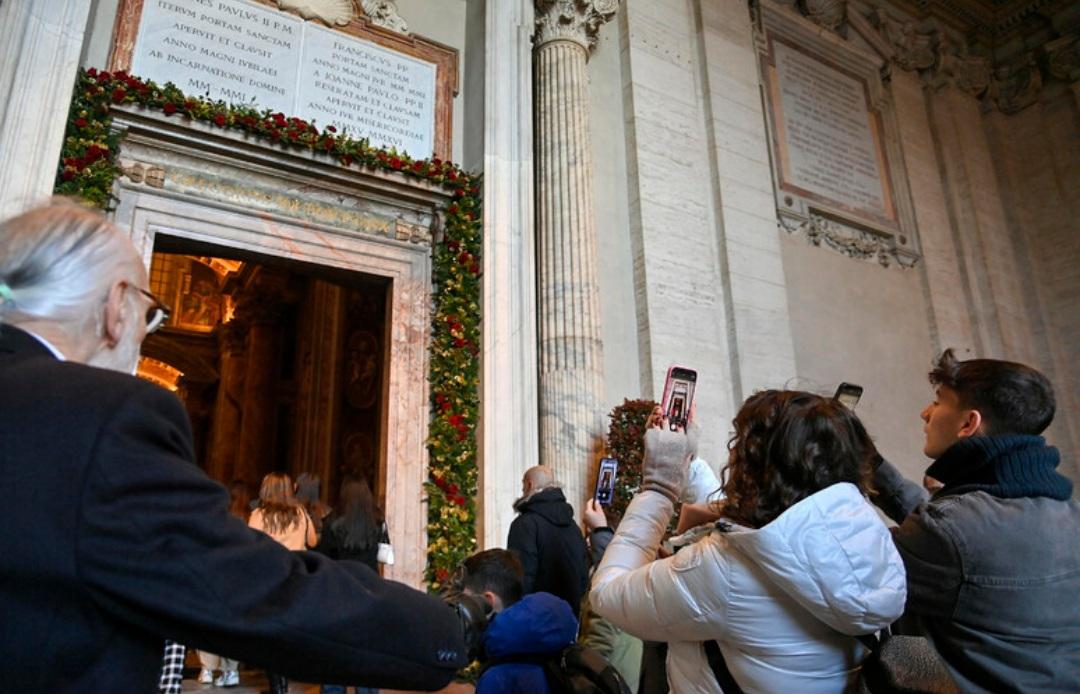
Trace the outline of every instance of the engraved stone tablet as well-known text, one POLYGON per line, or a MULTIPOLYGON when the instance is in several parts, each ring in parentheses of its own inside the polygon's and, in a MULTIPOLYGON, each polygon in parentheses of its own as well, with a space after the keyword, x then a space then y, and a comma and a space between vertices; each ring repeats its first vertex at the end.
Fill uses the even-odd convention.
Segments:
POLYGON ((782 191, 794 193, 829 210, 890 227, 896 225, 896 214, 889 185, 887 162, 877 115, 870 106, 865 82, 773 37, 770 41, 774 66, 769 82, 769 100, 774 125, 773 142, 777 157, 779 186, 782 191))
POLYGON ((235 104, 246 104, 316 121, 319 126, 332 125, 353 135, 367 137, 372 145, 395 148, 416 157, 429 157, 435 149, 436 121, 437 65, 319 25, 266 6, 244 0, 146 0, 142 4, 137 36, 131 58, 131 72, 160 83, 172 82, 187 93, 235 104))

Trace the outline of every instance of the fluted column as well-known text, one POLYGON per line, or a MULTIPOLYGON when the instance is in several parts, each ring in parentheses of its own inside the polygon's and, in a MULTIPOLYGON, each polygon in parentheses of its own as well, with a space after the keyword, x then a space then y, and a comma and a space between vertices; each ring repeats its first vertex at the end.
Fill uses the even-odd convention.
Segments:
POLYGON ((20 212, 51 195, 62 145, 74 82, 92 3, 81 0, 0 0, 0 44, 5 48, 0 54, 0 219, 20 212))
POLYGON ((536 23, 534 67, 538 259, 540 462, 552 467, 570 502, 580 512, 592 460, 602 440, 602 364, 589 117, 587 61, 600 26, 614 15, 618 0, 536 0, 536 23))

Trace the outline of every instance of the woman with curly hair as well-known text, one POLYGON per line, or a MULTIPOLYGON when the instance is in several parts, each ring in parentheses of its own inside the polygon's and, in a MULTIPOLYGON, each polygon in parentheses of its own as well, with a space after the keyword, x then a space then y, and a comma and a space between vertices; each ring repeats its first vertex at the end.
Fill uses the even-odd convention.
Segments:
POLYGON ((594 579, 590 598, 594 611, 634 635, 669 642, 668 677, 673 692, 721 692, 721 680, 727 679, 743 691, 819 693, 840 693, 855 685, 867 650, 856 638, 887 626, 902 614, 906 596, 905 570, 887 529, 866 499, 875 449, 858 418, 839 402, 804 392, 768 390, 751 395, 735 417, 718 523, 713 531, 668 559, 652 561, 684 485, 688 461, 696 449, 695 433, 671 432, 664 426, 647 432, 642 488, 630 505, 594 579))

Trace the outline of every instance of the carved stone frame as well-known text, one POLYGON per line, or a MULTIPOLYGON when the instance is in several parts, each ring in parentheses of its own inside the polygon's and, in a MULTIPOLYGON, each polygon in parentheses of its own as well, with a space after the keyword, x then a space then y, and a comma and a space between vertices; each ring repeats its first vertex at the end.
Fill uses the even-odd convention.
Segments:
POLYGON ((920 254, 915 214, 907 179, 899 136, 899 127, 889 91, 881 76, 886 65, 883 58, 853 45, 834 33, 827 31, 787 7, 770 0, 762 0, 759 6, 756 41, 762 80, 775 194, 780 227, 789 232, 802 232, 815 245, 825 245, 852 257, 877 259, 883 266, 895 261, 904 268, 916 264, 920 254), (844 209, 819 196, 799 191, 781 180, 778 129, 770 97, 770 67, 773 56, 772 48, 776 40, 864 83, 868 99, 868 111, 874 118, 884 155, 883 183, 895 209, 895 220, 876 219, 844 209))
MULTIPOLYGON (((453 118, 453 100, 459 89, 458 49, 418 36, 403 34, 374 25, 365 17, 359 14, 346 26, 331 26, 317 19, 307 20, 317 22, 322 26, 374 43, 384 48, 436 65, 436 88, 434 150, 436 156, 446 160, 452 160, 453 118)), ((129 70, 136 41, 144 0, 120 0, 108 66, 109 71, 129 70)), ((252 1, 283 12, 273 0, 252 0, 252 1)))

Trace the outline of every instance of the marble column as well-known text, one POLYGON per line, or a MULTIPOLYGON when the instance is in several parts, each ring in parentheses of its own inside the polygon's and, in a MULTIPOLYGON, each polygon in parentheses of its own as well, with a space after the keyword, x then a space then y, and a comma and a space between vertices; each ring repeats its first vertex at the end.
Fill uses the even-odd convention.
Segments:
POLYGON ((92 3, 84 0, 17 0, 0 3, 0 44, 5 48, 0 54, 0 219, 15 214, 50 195, 54 184, 76 72, 92 3))
POLYGON ((320 280, 312 279, 302 307, 296 380, 296 393, 291 458, 295 474, 306 472, 317 474, 321 478, 324 497, 335 478, 336 460, 334 456, 335 433, 339 422, 338 402, 342 379, 340 365, 343 347, 344 290, 339 286, 320 280))
POLYGON ((264 288, 249 288, 238 298, 236 316, 248 323, 245 376, 242 401, 240 438, 234 475, 247 480, 253 480, 256 488, 261 481, 261 475, 272 466, 277 438, 276 420, 280 341, 280 321, 283 309, 279 297, 264 288))
POLYGON ((486 22, 484 105, 484 203, 483 340, 480 450, 481 464, 478 538, 483 548, 504 547, 514 514, 510 500, 519 495, 523 471, 539 463, 537 391, 536 296, 532 119, 533 115, 531 39, 534 23, 532 0, 502 0, 485 4, 486 22))
MULTIPOLYGON (((219 343, 219 378, 208 450, 207 474, 226 485, 238 477, 236 473, 236 461, 241 428, 241 411, 245 370, 244 349, 247 327, 243 321, 235 319, 217 328, 219 343)), ((249 487, 260 480, 246 479, 249 487)))
POLYGON ((614 16, 618 0, 535 0, 536 23, 534 64, 538 285, 540 447, 541 463, 551 466, 568 499, 578 513, 584 501, 591 464, 602 444, 604 413, 600 410, 603 399, 602 362, 589 115, 587 62, 600 26, 614 16))

